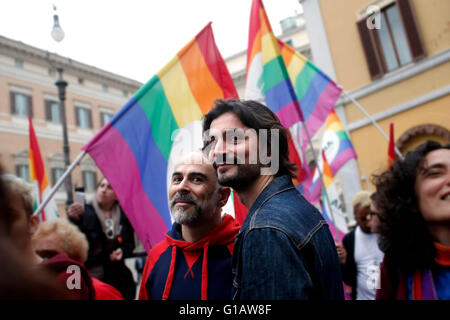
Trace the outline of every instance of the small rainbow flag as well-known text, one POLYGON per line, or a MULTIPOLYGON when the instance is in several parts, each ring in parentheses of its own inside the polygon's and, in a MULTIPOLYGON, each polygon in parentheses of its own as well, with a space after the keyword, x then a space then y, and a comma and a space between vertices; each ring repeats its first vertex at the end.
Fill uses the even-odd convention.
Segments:
POLYGON ((348 231, 346 215, 343 211, 343 205, 340 199, 339 194, 334 183, 334 177, 325 155, 325 151, 323 149, 321 157, 323 162, 323 179, 324 187, 322 190, 322 197, 321 201, 322 207, 322 213, 330 228, 331 233, 334 235, 336 242, 340 242, 343 237, 348 231), (329 199, 331 209, 328 204, 329 199), (336 226, 337 230, 333 227, 336 226), (328 196, 328 200, 325 198, 328 196))
POLYGON ((273 34, 271 27, 261 0, 253 0, 251 11, 247 57, 246 84, 245 99, 265 100, 266 104, 279 118, 281 123, 287 128, 296 123, 303 120, 303 116, 296 95, 294 91, 276 39, 273 34))
POLYGON ((111 120, 83 149, 89 153, 112 186, 124 210, 147 251, 154 245, 163 239, 165 233, 172 225, 168 204, 168 189, 170 178, 174 165, 183 154, 202 147, 202 115, 209 111, 215 99, 222 98, 238 98, 234 84, 214 40, 210 23, 193 39, 159 72, 138 90, 130 100, 111 120))
POLYGON ((396 159, 395 147, 394 132, 394 124, 392 123, 390 123, 390 131, 389 140, 388 151, 387 168, 389 169, 392 165, 396 159))
MULTIPOLYGON (((325 153, 330 165, 331 172, 335 174, 345 163, 351 159, 356 159, 357 156, 349 137, 333 108, 332 108, 326 121, 325 128, 322 138, 321 148, 325 153)), ((305 179, 303 186, 305 190, 309 190, 309 192, 305 192, 305 197, 312 203, 316 203, 320 200, 322 184, 318 172, 313 172, 309 177, 305 179)), ((321 158, 319 160, 319 168, 322 168, 321 158)))
MULTIPOLYGON (((41 202, 42 201, 47 198, 51 190, 47 177, 44 165, 42 159, 39 146, 32 122, 31 116, 29 119, 29 139, 30 143, 29 156, 29 163, 30 181, 35 187, 35 196, 33 209, 36 210, 41 202)), ((38 213, 40 222, 47 221, 59 218, 57 207, 53 197, 47 204, 42 211, 38 213)))

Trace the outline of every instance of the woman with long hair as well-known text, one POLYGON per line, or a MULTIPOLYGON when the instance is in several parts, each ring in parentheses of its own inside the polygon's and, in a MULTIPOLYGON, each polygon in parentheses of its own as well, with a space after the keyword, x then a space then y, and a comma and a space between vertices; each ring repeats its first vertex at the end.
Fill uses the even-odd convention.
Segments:
POLYGON ((381 222, 379 229, 381 234, 380 247, 385 253, 385 258, 381 267, 381 276, 376 298, 380 300, 415 300, 436 299, 445 300, 450 299, 450 145, 442 146, 439 142, 428 141, 411 152, 407 153, 404 160, 397 160, 390 169, 374 178, 377 191, 376 205, 378 209, 381 222))

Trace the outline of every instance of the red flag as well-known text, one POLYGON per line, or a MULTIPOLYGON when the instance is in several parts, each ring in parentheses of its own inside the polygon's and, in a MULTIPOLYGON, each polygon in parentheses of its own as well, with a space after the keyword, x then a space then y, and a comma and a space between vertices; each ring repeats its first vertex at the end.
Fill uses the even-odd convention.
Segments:
POLYGON ((390 133, 388 151, 388 156, 387 165, 388 169, 390 168, 393 163, 396 159, 395 147, 394 136, 394 124, 392 123, 390 123, 390 133))
POLYGON ((294 177, 293 181, 294 185, 296 185, 304 180, 305 174, 302 166, 302 162, 290 133, 287 129, 288 137, 289 157, 289 161, 296 164, 298 168, 297 172, 297 176, 296 180, 294 177))
MULTIPOLYGON (((33 125, 31 117, 29 117, 29 140, 30 144, 29 155, 29 162, 30 182, 35 185, 35 192, 34 209, 37 209, 40 203, 46 199, 50 192, 51 188, 46 173, 39 146, 33 125)), ((58 218, 59 216, 55 200, 53 197, 39 214, 40 221, 52 220, 58 218)))
POLYGON ((235 217, 236 221, 241 225, 242 225, 248 213, 248 211, 246 207, 241 203, 237 195, 236 191, 233 190, 232 192, 233 192, 234 209, 235 217))

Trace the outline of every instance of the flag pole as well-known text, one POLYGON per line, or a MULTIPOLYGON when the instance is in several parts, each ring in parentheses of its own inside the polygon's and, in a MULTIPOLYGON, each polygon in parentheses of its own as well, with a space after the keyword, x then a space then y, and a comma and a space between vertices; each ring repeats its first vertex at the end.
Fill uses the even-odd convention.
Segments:
POLYGON ((322 185, 322 190, 324 191, 326 200, 329 208, 330 208, 330 211, 332 222, 334 229, 335 237, 338 243, 342 242, 341 241, 335 221, 333 212, 326 188, 325 187, 322 171, 319 166, 318 158, 317 158, 312 142, 309 132, 305 123, 302 121, 303 126, 313 154, 314 162, 315 160, 317 170, 318 170, 322 185))
MULTIPOLYGON (((361 112, 369 119, 379 132, 383 135, 385 139, 389 142, 389 138, 385 132, 383 130, 373 118, 349 93, 345 90, 344 90, 342 86, 338 85, 342 90, 344 94, 354 105, 358 107, 361 112)), ((404 159, 403 155, 401 153, 395 145, 395 151, 398 157, 402 160, 404 159)))
POLYGON ((58 189, 73 170, 78 163, 79 163, 86 153, 87 152, 83 150, 77 157, 73 163, 69 166, 61 177, 58 181, 53 187, 48 195, 44 200, 38 207, 34 212, 33 215, 35 215, 39 214, 53 197, 56 192, 58 189))
POLYGON ((363 167, 361 162, 359 158, 357 157, 356 156, 356 160, 360 169, 361 169, 364 180, 366 183, 369 191, 372 192, 372 189, 370 185, 370 182, 367 177, 364 167, 363 167))
MULTIPOLYGON (((365 170, 358 156, 356 155, 356 159, 357 165, 360 169, 362 171, 362 175, 365 182, 366 181, 367 186, 370 192, 372 192, 372 188, 371 187, 365 170)), ((350 134, 347 128, 347 124, 346 126, 345 124, 344 129, 350 141, 350 134)), ((356 150, 355 149, 355 154, 356 154, 356 150)))

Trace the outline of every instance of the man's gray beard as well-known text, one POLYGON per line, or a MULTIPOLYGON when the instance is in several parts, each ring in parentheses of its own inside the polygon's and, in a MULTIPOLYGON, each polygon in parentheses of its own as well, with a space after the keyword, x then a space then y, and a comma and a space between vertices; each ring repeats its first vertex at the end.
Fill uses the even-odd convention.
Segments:
POLYGON ((261 165, 257 164, 238 164, 237 167, 237 172, 235 176, 229 177, 224 177, 218 176, 218 181, 220 185, 230 187, 238 192, 246 190, 252 186, 256 179, 260 176, 261 172, 261 165))
POLYGON ((196 225, 197 223, 205 213, 211 215, 213 214, 217 200, 217 190, 216 190, 209 201, 203 206, 199 205, 198 203, 193 201, 194 208, 192 209, 190 208, 191 212, 186 212, 178 210, 175 210, 175 207, 171 205, 170 210, 172 216, 175 222, 181 225, 185 225, 190 226, 196 225))
POLYGON ((176 211, 174 207, 171 208, 171 213, 175 222, 181 225, 194 225, 200 218, 202 214, 202 208, 201 208, 196 204, 195 203, 194 209, 190 212, 186 212, 178 210, 177 209, 176 211))

